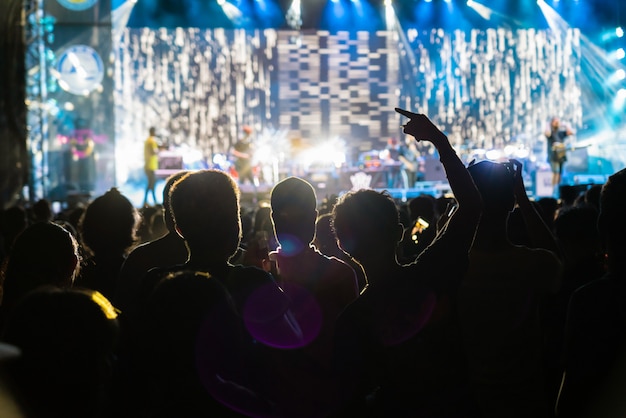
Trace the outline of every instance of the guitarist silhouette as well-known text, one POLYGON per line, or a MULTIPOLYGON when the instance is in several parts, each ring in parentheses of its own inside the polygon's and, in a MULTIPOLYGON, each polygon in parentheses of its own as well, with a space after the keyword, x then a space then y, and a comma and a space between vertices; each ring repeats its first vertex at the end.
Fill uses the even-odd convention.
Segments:
POLYGON ((407 171, 413 171, 414 162, 411 159, 411 153, 406 144, 394 137, 388 139, 386 148, 382 151, 380 155, 386 170, 387 184, 388 188, 406 188, 414 186, 409 179, 407 171))
POLYGON ((564 164, 567 160, 567 156, 565 140, 568 136, 575 134, 571 129, 561 127, 560 121, 557 117, 553 117, 551 120, 549 129, 545 133, 547 140, 547 153, 552 173, 552 183, 553 189, 558 186, 561 182, 563 167, 564 164))

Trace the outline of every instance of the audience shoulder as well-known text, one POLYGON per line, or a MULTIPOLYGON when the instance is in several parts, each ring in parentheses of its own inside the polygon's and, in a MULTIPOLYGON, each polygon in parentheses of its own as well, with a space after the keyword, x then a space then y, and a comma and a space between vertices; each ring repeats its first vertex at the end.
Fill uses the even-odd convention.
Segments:
POLYGON ((274 277, 268 272, 256 266, 235 265, 236 276, 241 277, 246 277, 249 281, 253 282, 257 282, 258 285, 261 285, 271 283, 276 284, 274 277))

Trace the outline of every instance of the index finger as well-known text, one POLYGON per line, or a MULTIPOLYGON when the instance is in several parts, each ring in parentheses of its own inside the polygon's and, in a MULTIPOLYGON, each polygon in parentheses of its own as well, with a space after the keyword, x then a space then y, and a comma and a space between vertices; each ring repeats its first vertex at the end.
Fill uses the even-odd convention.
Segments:
POLYGON ((411 112, 407 110, 400 108, 396 107, 395 110, 397 112, 409 118, 415 118, 419 116, 421 114, 411 112))

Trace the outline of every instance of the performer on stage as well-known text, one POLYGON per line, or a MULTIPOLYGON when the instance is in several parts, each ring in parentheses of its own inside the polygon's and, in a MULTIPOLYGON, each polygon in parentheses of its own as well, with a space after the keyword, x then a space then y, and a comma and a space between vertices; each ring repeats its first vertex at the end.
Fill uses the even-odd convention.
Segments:
POLYGON ((72 160, 74 167, 72 171, 74 182, 78 187, 78 190, 82 193, 92 193, 95 187, 96 172, 95 145, 92 129, 76 129, 70 141, 72 160))
POLYGON ((550 123, 550 127, 545 133, 547 140, 547 153, 552 173, 552 184, 553 188, 560 186, 562 174, 563 169, 563 165, 567 159, 565 140, 566 138, 574 133, 571 129, 562 127, 560 121, 557 117, 553 117, 550 123))
POLYGON ((409 188, 408 179, 405 165, 408 163, 406 146, 396 138, 392 137, 388 139, 386 148, 381 153, 381 158, 383 161, 383 165, 386 169, 387 185, 388 188, 409 188))
POLYGON ((406 135, 405 138, 405 153, 399 157, 403 164, 407 176, 409 188, 415 187, 415 183, 420 180, 423 180, 423 158, 417 146, 418 144, 412 136, 406 135))
POLYGON ((148 206, 148 199, 149 195, 151 193, 154 204, 157 204, 155 189, 156 183, 156 171, 158 168, 158 158, 159 146, 156 139, 156 129, 153 127, 149 127, 149 136, 144 142, 144 170, 147 178, 147 182, 144 197, 144 206, 148 206))
POLYGON ((243 184, 248 179, 251 183, 256 191, 258 184, 258 178, 255 177, 253 171, 252 161, 254 149, 254 145, 252 142, 252 135, 253 129, 247 125, 243 127, 244 136, 239 139, 233 146, 231 150, 231 155, 235 158, 234 165, 238 175, 239 184, 243 184))

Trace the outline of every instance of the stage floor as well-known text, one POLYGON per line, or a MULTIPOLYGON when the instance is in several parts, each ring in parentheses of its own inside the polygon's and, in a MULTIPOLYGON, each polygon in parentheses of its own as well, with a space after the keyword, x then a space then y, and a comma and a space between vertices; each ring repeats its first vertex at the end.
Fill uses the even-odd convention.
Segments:
MULTIPOLYGON (((423 181, 415 183, 414 187, 406 188, 373 188, 373 190, 380 191, 386 190, 393 198, 400 202, 404 202, 418 196, 426 194, 436 198, 452 194, 448 181, 423 181)), ((268 204, 273 184, 261 183, 255 189, 251 183, 240 184, 242 206, 248 209, 264 202, 268 204)), ((124 194, 137 208, 142 207, 144 202, 144 184, 137 182, 129 182, 119 187, 120 192, 124 194)), ((528 194, 531 199, 554 196, 551 186, 541 183, 542 176, 539 176, 535 182, 525 182, 528 194)), ((595 184, 603 184, 607 176, 574 176, 565 185, 578 187, 582 190, 595 184)), ((313 184, 319 203, 334 195, 341 196, 350 190, 346 188, 328 187, 324 184, 313 184)), ((158 179, 156 186, 156 192, 158 203, 162 203, 162 195, 165 179, 158 179)), ((148 204, 153 204, 151 197, 148 204)))

